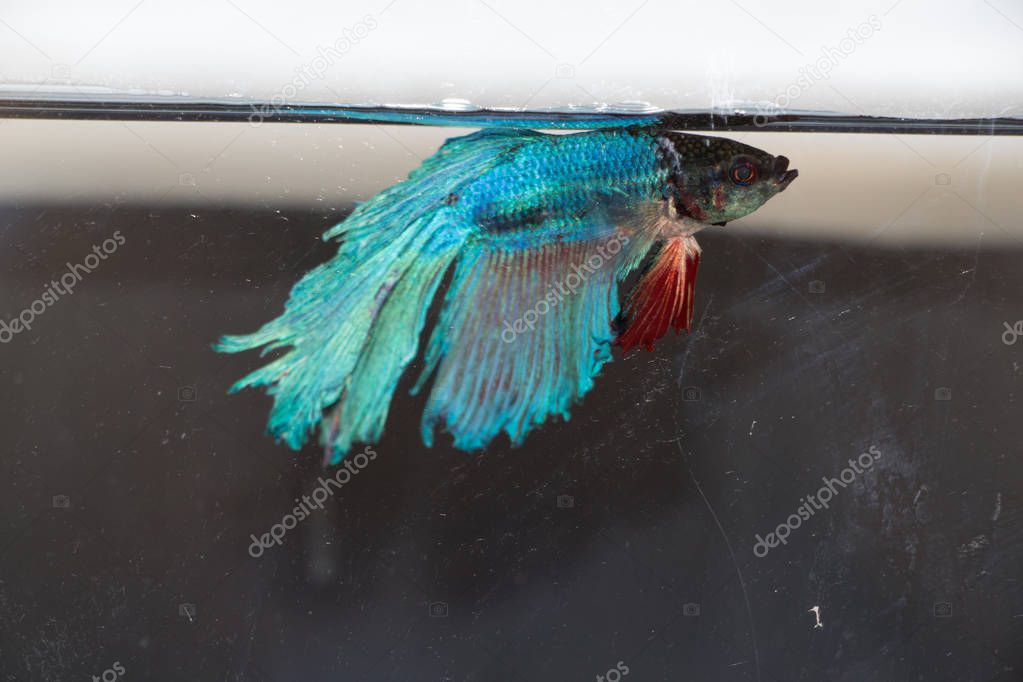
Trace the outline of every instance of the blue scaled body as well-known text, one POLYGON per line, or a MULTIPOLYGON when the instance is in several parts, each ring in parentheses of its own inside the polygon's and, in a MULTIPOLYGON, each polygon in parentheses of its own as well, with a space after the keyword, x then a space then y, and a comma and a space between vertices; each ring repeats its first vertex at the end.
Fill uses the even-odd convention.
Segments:
POLYGON ((294 287, 282 315, 251 335, 223 337, 217 348, 228 353, 256 348, 279 352, 276 358, 238 382, 233 388, 264 387, 273 399, 268 431, 298 450, 318 428, 329 461, 337 462, 357 442, 376 442, 382 435, 393 394, 404 371, 422 350, 424 365, 413 391, 429 391, 421 426, 424 442, 431 446, 437 426, 451 434, 455 446, 468 451, 484 447, 503 431, 515 445, 553 414, 568 419, 570 407, 590 389, 601 366, 610 359, 619 315, 618 286, 656 244, 668 239, 689 239, 703 225, 749 212, 774 192, 722 194, 723 174, 740 154, 771 170, 774 157, 732 141, 647 129, 621 129, 554 136, 518 129, 491 129, 451 140, 400 183, 381 192, 323 235, 340 241, 336 256, 305 275, 294 287), (447 272, 453 271, 437 323, 424 335, 428 311, 447 272))

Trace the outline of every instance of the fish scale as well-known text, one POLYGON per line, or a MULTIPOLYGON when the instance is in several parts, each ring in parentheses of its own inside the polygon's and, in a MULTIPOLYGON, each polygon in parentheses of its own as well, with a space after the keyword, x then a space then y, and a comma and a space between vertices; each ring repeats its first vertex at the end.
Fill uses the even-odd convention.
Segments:
MULTIPOLYGON (((593 236, 586 231, 585 211, 608 201, 608 187, 615 187, 615 198, 619 202, 654 200, 666 180, 667 166, 657 163, 657 142, 654 134, 638 135, 621 131, 549 137, 544 142, 518 151, 513 162, 494 169, 482 177, 460 200, 475 222, 481 225, 488 234, 509 237, 508 232, 535 229, 540 225, 550 233, 544 237, 558 239, 584 239, 593 236)), ((510 235, 514 245, 522 244, 522 234, 510 235)))

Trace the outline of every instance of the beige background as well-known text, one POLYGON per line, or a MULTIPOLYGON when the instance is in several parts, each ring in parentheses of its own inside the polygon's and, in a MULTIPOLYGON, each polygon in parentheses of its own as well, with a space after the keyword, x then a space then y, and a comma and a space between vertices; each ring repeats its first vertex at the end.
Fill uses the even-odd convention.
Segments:
MULTIPOLYGON (((362 125, 239 124, 82 122, 4 120, 0 125, 0 202, 17 205, 46 202, 196 206, 202 208, 221 206, 346 208, 402 178, 448 136, 466 132, 460 129, 362 125)), ((729 225, 727 229, 844 240, 871 240, 879 244, 988 245, 1023 245, 1023 139, 1011 137, 921 136, 753 133, 734 136, 747 143, 790 158, 801 174, 791 187, 748 218, 729 225)))

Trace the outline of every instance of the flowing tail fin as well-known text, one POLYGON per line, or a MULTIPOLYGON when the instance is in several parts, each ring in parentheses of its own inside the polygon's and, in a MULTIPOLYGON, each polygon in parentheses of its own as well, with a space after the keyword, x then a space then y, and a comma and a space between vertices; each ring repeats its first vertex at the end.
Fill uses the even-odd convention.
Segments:
POLYGON ((324 239, 344 238, 335 257, 307 274, 294 286, 283 314, 252 334, 223 337, 215 348, 222 352, 236 352, 263 347, 263 353, 287 347, 287 352, 236 383, 231 390, 263 386, 274 399, 268 431, 293 449, 299 449, 322 419, 321 439, 333 464, 340 460, 355 442, 373 442, 380 437, 393 393, 405 367, 414 359, 428 310, 443 277, 473 229, 451 205, 462 188, 537 133, 490 130, 451 140, 406 179, 362 204, 344 221, 324 234, 324 239), (333 412, 323 419, 324 411, 333 406, 333 412))
POLYGON ((421 425, 425 444, 432 444, 437 424, 453 435, 455 447, 465 450, 479 450, 504 431, 514 445, 520 444, 529 432, 555 414, 568 419, 571 406, 590 390, 601 367, 611 360, 612 322, 618 311, 618 283, 649 246, 648 240, 622 235, 612 225, 598 222, 586 230, 590 238, 514 247, 476 244, 467 247, 456 268, 440 320, 431 337, 417 391, 434 378, 421 425))

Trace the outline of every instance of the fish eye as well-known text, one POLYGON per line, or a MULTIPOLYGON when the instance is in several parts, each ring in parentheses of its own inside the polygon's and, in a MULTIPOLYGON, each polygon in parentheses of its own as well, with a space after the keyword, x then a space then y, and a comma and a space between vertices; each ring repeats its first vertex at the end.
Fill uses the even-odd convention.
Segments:
POLYGON ((751 184, 756 180, 757 172, 755 165, 747 160, 741 160, 732 167, 730 173, 730 177, 733 183, 742 186, 747 186, 751 184))

